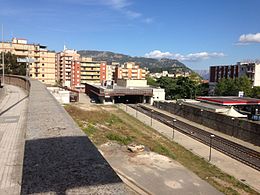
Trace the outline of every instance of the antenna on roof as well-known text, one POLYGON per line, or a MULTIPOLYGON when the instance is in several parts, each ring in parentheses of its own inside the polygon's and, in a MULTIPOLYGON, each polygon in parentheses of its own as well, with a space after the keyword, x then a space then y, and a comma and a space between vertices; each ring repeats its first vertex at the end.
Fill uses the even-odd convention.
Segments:
POLYGON ((65 43, 65 40, 64 43, 64 51, 67 50, 65 43))
MULTIPOLYGON (((4 50, 2 52, 2 81, 4 87, 4 77, 5 71, 4 56, 4 50)), ((4 26, 2 23, 2 48, 4 49, 4 26)))

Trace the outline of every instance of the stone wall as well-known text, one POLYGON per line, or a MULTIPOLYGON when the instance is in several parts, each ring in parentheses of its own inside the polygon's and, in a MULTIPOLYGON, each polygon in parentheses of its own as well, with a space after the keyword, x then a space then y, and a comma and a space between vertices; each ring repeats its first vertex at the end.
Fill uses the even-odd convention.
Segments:
MULTIPOLYGON (((24 89, 28 92, 29 92, 30 88, 30 83, 27 77, 23 76, 11 75, 5 75, 4 78, 5 85, 6 84, 14 85, 20 87, 24 89)), ((2 77, 0 77, 1 82, 2 81, 2 77)), ((2 84, 3 86, 3 83, 2 84)))
POLYGON ((28 80, 26 77, 13 76, 5 76, 5 83, 22 87, 28 91, 29 95, 25 142, 24 155, 23 166, 23 170, 21 188, 21 194, 119 194, 123 195, 129 193, 125 185, 108 163, 89 139, 47 89, 45 85, 38 81, 33 79, 28 80))
POLYGON ((208 127, 226 134, 233 136, 237 138, 251 143, 255 145, 260 146, 260 124, 256 122, 245 119, 239 118, 234 118, 232 121, 232 117, 227 116, 223 114, 212 112, 213 111, 202 110, 196 107, 189 105, 165 102, 155 102, 154 105, 155 107, 160 108, 169 112, 183 117, 190 120, 208 127))

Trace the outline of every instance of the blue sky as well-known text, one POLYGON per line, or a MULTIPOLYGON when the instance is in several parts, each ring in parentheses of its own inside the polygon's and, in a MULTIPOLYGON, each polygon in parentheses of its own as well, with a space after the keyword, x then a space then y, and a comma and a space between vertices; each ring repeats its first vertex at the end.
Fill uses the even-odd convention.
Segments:
POLYGON ((127 54, 133 56, 144 56, 157 58, 166 57, 178 59, 193 69, 208 69, 209 65, 224 64, 232 64, 245 59, 260 59, 260 16, 259 12, 260 4, 260 0, 220 0, 216 1, 202 0, 36 0, 0 0, 1 4, 0 9, 0 24, 4 24, 4 31, 5 39, 11 39, 12 35, 19 38, 27 38, 30 42, 41 43, 47 45, 49 49, 59 51, 63 49, 64 42, 68 48, 75 49, 105 50, 127 54))

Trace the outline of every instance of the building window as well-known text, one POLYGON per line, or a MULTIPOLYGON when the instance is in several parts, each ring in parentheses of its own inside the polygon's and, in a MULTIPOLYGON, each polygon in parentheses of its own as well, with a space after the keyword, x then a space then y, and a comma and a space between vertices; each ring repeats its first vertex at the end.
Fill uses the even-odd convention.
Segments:
POLYGON ((42 82, 45 82, 43 79, 42 82))
POLYGON ((44 63, 42 63, 42 66, 44 66, 44 63))
POLYGON ((42 74, 42 78, 43 77, 46 75, 42 74))
POLYGON ((42 71, 44 71, 44 68, 42 68, 42 71))

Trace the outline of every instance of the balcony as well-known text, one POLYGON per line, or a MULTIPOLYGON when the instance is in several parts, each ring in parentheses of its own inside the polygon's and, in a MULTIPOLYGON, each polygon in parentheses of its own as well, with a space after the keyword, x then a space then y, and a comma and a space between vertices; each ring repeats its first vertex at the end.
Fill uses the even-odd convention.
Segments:
POLYGON ((85 74, 88 75, 92 75, 95 76, 93 75, 99 76, 101 74, 99 72, 95 72, 91 73, 89 72, 85 74))

